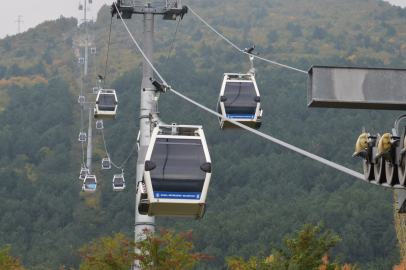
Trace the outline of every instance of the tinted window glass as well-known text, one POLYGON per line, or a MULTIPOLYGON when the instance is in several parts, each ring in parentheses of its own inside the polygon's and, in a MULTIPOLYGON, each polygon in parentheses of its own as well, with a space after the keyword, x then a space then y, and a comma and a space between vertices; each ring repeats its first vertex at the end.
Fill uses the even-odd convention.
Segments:
POLYGON ((124 182, 123 179, 124 178, 115 178, 114 181, 114 185, 117 187, 122 187, 124 182))
POLYGON ((85 181, 86 186, 87 185, 92 184, 96 184, 95 179, 93 178, 86 178, 85 181))
POLYGON ((257 95, 255 89, 254 84, 250 82, 227 82, 225 87, 224 96, 228 99, 224 102, 226 114, 248 114, 252 115, 255 114, 257 103, 253 100, 257 95))
POLYGON ((201 140, 197 139, 190 140, 172 139, 161 139, 157 138, 150 160, 156 164, 156 168, 150 172, 154 192, 155 191, 190 192, 201 192, 202 190, 206 173, 201 170, 200 167, 206 161, 201 140))
POLYGON ((100 94, 98 101, 99 101, 98 108, 99 106, 99 110, 110 111, 114 111, 115 109, 115 96, 112 94, 100 94))

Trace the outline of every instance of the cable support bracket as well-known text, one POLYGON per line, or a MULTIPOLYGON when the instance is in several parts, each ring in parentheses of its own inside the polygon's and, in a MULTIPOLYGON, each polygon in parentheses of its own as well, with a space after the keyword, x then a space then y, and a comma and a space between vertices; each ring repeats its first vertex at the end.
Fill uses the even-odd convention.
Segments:
POLYGON ((162 83, 162 84, 157 81, 151 77, 150 76, 150 80, 153 85, 156 89, 156 91, 166 93, 166 91, 171 89, 171 87, 165 82, 162 83))

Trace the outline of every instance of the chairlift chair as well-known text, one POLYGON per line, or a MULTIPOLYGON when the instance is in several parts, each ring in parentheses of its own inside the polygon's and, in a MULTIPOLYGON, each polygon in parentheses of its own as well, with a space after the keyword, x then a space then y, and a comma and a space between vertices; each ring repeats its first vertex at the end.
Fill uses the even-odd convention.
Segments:
MULTIPOLYGON (((223 77, 222 85, 217 106, 217 112, 222 115, 254 129, 259 129, 261 125, 262 112, 260 104, 260 96, 254 75, 250 73, 245 74, 231 73, 225 73, 223 77)), ((223 130, 231 130, 242 129, 242 128, 224 119, 219 117, 220 127, 223 130)))
POLYGON ((86 176, 83 183, 82 187, 82 191, 84 191, 86 193, 94 193, 96 190, 97 184, 97 180, 95 175, 86 175, 86 176))
POLYGON ((84 28, 84 24, 82 23, 81 23, 78 25, 79 29, 83 29, 84 28))
POLYGON ((78 103, 82 104, 83 103, 85 102, 85 97, 80 95, 78 99, 78 103))
POLYGON ((89 26, 93 26, 94 24, 94 22, 92 18, 90 21, 89 19, 89 26))
POLYGON ((79 7, 78 8, 79 10, 83 10, 83 6, 79 1, 79 7))
POLYGON ((125 184, 124 175, 122 174, 115 174, 113 178, 113 190, 116 191, 124 191, 126 186, 125 184))
POLYGON ((116 94, 115 90, 109 89, 100 89, 96 99, 96 104, 94 112, 94 117, 100 119, 114 119, 116 118, 117 110, 117 105, 118 103, 116 94))
POLYGON ((80 132, 78 140, 80 142, 86 142, 86 133, 84 132, 80 132))
POLYGON ((102 168, 103 170, 107 170, 111 169, 111 162, 109 158, 103 158, 102 163, 102 168))
POLYGON ((103 121, 102 120, 98 120, 96 123, 96 129, 100 129, 99 130, 103 129, 103 121))
POLYGON ((152 216, 189 217, 202 218, 205 211, 205 202, 211 176, 211 161, 202 126, 169 125, 158 125, 153 131, 145 159, 144 185, 145 189, 139 194, 141 199, 138 206, 138 210, 140 214, 152 216), (164 133, 163 128, 167 128, 172 130, 172 132, 164 133))
POLYGON ((89 4, 92 4, 93 3, 92 0, 89 0, 89 4))
POLYGON ((91 48, 91 54, 96 54, 96 48, 91 48))
POLYGON ((84 58, 79 58, 78 64, 79 63, 80 64, 84 64, 84 58))
POLYGON ((93 87, 93 93, 94 95, 98 95, 100 88, 98 87, 93 87))
POLYGON ((85 180, 86 175, 90 174, 89 173, 89 171, 86 167, 82 167, 79 175, 79 180, 83 181, 84 180, 85 180))

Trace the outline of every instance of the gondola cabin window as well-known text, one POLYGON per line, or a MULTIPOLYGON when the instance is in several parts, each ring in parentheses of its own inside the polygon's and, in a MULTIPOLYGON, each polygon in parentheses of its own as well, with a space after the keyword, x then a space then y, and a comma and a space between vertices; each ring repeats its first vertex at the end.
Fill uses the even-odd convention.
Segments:
POLYGON ((257 106, 257 102, 254 100, 257 95, 255 88, 253 83, 247 82, 227 82, 225 88, 224 93, 224 97, 226 97, 224 104, 227 118, 237 118, 254 119, 256 111, 257 106))
POLYGON ((176 193, 182 193, 186 192, 191 193, 200 193, 188 198, 200 199, 199 195, 202 191, 206 175, 206 173, 199 167, 206 162, 206 159, 201 141, 200 139, 193 140, 165 139, 162 138, 157 140, 150 160, 156 164, 156 168, 151 171, 151 179, 155 198, 165 196, 164 195, 178 197, 176 193))

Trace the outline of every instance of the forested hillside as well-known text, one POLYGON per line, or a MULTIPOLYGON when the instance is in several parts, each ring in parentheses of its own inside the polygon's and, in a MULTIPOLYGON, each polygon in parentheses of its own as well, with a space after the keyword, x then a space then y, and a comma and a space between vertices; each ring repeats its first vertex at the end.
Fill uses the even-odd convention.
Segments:
MULTIPOLYGON (((76 101, 81 88, 78 56, 83 57, 83 30, 77 28, 77 19, 62 17, 55 21, 48 21, 26 32, 0 40, 0 249, 11 243, 12 255, 23 254, 23 264, 35 268, 56 269, 61 265, 78 267, 78 260, 73 252, 86 242, 108 235, 113 231, 133 237, 134 216, 136 153, 131 156, 125 168, 126 192, 113 193, 110 180, 119 170, 101 171, 100 161, 106 155, 100 132, 95 132, 93 167, 99 183, 96 194, 83 194, 78 176, 82 159, 82 149, 77 140, 80 127, 80 107, 76 101)), ((393 191, 367 184, 308 159, 245 131, 220 131, 217 118, 168 93, 162 95, 159 102, 162 121, 169 123, 203 125, 213 165, 213 170, 205 217, 199 221, 177 218, 156 218, 157 225, 183 232, 193 230, 198 236, 193 240, 198 252, 208 252, 217 257, 197 269, 225 269, 225 257, 237 255, 247 258, 261 251, 270 254, 270 242, 280 243, 284 236, 290 236, 305 223, 315 224, 320 221, 343 239, 332 252, 334 257, 342 255, 341 261, 360 264, 362 269, 389 269, 400 261, 393 221, 393 191)), ((406 67, 406 9, 392 7, 386 2, 371 0, 306 0, 208 1, 186 0, 184 2, 239 47, 246 48, 255 44, 260 56, 306 70, 315 64, 385 67, 406 67)), ((361 172, 360 160, 350 158, 363 125, 369 133, 388 133, 400 112, 307 108, 307 75, 255 60, 263 114, 261 131, 310 152, 361 172)), ((223 72, 248 72, 250 60, 221 39, 189 12, 180 23, 174 46, 164 77, 173 88, 210 108, 215 109, 223 72)), ((104 121, 106 145, 113 161, 118 165, 125 161, 136 141, 138 130, 142 58, 119 19, 113 18, 105 87, 117 90, 119 110, 116 121, 104 121)), ((95 72, 104 76, 110 27, 110 8, 106 6, 99 11, 91 42, 97 49, 96 59, 90 58, 89 75, 82 80, 87 100, 95 100, 90 90, 95 84, 95 72)), ((163 21, 157 16, 155 20, 155 62, 158 71, 163 70, 177 22, 163 21)), ((127 23, 137 41, 142 44, 142 16, 135 15, 127 23)))

